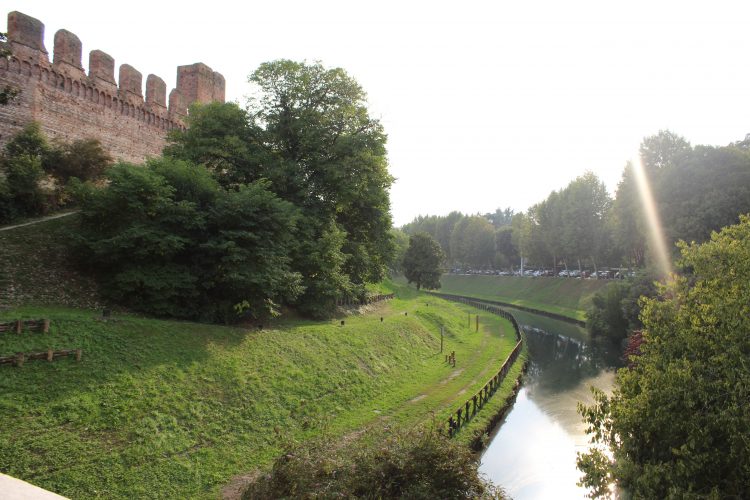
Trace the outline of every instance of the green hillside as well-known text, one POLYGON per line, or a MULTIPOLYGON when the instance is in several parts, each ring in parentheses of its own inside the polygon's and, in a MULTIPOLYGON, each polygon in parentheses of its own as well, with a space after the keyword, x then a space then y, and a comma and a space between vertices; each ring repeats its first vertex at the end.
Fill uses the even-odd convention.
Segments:
POLYGON ((585 320, 585 312, 592 295, 607 284, 608 280, 587 280, 551 277, 516 277, 446 274, 441 278, 442 286, 440 292, 469 296, 505 302, 528 307, 563 315, 574 319, 585 320))
MULTIPOLYGON (((0 319, 50 317, 52 322, 51 334, 0 334, 0 354, 81 347, 84 354, 80 364, 71 359, 27 362, 22 368, 0 365, 0 471, 72 498, 111 497, 187 498, 214 497, 235 476, 269 464, 291 440, 307 439, 325 430, 342 437, 368 426, 386 422, 409 424, 435 419, 439 423, 492 376, 515 343, 511 325, 497 317, 483 316, 479 334, 467 327, 467 308, 400 288, 396 300, 374 306, 367 313, 327 322, 282 321, 261 331, 119 315, 103 323, 95 311, 65 308, 27 307, 0 312, 0 319), (440 351, 439 325, 446 326, 445 351, 456 350, 457 368, 447 365, 440 351)), ((497 407, 518 373, 521 364, 517 362, 502 391, 492 399, 497 407)), ((487 408, 473 425, 478 429, 490 414, 487 408)), ((468 440, 474 430, 470 426, 459 435, 468 440)))

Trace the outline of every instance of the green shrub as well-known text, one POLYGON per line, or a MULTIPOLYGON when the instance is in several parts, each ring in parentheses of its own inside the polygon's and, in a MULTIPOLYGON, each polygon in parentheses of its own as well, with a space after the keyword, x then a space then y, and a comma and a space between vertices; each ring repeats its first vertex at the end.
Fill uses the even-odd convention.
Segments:
POLYGON ((230 190, 222 189, 206 169, 180 160, 162 158, 141 166, 119 164, 108 171, 109 186, 99 190, 78 188, 82 206, 82 225, 78 237, 78 254, 87 267, 93 268, 106 296, 117 303, 151 314, 223 322, 235 321, 240 314, 258 318, 275 313, 278 303, 293 300, 300 292, 300 276, 289 269, 289 255, 296 223, 296 209, 270 192, 262 181, 230 190))
POLYGON ((407 431, 387 428, 367 438, 361 438, 349 444, 333 443, 326 437, 292 447, 275 462, 271 472, 258 478, 245 492, 243 499, 292 498, 402 498, 427 499, 501 498, 501 491, 483 479, 478 472, 478 463, 467 447, 459 444, 433 430, 420 428, 407 431))

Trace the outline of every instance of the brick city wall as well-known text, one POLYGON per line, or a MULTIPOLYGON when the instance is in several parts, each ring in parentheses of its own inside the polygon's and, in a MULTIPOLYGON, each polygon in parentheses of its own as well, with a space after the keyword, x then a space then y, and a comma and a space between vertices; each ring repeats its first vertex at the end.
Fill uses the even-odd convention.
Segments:
POLYGON ((115 159, 139 163, 149 156, 159 155, 163 149, 168 131, 177 128, 183 129, 188 106, 195 102, 224 101, 225 83, 223 76, 202 63, 177 67, 177 88, 170 92, 167 105, 166 83, 156 75, 148 75, 144 100, 142 74, 130 65, 124 64, 119 67, 118 84, 114 76, 114 58, 99 50, 90 51, 88 75, 84 71, 82 63, 82 45, 77 36, 66 30, 60 30, 55 34, 52 64, 44 44, 44 25, 38 20, 16 11, 8 14, 8 44, 13 56, 7 59, 0 58, 0 88, 9 85, 19 90, 19 94, 10 104, 0 107, 0 147, 31 121, 37 121, 48 138, 69 141, 96 137, 115 159))

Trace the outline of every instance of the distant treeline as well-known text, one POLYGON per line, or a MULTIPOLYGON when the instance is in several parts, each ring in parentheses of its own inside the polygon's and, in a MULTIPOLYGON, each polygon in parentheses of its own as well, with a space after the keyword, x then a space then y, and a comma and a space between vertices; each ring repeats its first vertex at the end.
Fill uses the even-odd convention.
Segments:
MULTIPOLYGON (((608 266, 642 267, 648 258, 648 228, 635 177, 635 166, 629 161, 625 166, 614 197, 610 196, 603 182, 593 173, 587 172, 522 213, 498 209, 495 213, 471 215, 453 212, 446 216, 420 216, 402 228, 403 233, 427 232, 438 241, 446 254, 449 267, 498 268, 518 267, 522 256, 528 265, 553 269, 608 266)), ((738 222, 739 215, 750 212, 750 140, 739 141, 723 147, 693 146, 684 138, 669 131, 661 131, 656 135, 645 138, 640 147, 640 156, 645 176, 651 186, 669 248, 678 240, 701 242, 707 240, 712 232, 738 222)))

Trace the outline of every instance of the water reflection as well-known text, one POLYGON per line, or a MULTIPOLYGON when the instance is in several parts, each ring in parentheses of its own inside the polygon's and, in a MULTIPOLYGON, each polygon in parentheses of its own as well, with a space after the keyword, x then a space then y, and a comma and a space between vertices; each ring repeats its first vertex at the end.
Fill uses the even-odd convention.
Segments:
POLYGON ((592 403, 589 387, 593 385, 605 391, 611 391, 615 368, 621 365, 618 346, 607 343, 592 343, 583 329, 570 324, 518 311, 512 311, 523 328, 530 357, 530 365, 524 388, 520 392, 513 409, 483 455, 481 470, 497 484, 502 485, 513 498, 584 498, 586 491, 575 484, 581 476, 575 465, 576 452, 588 449, 588 441, 583 424, 576 410, 578 402, 592 403))

